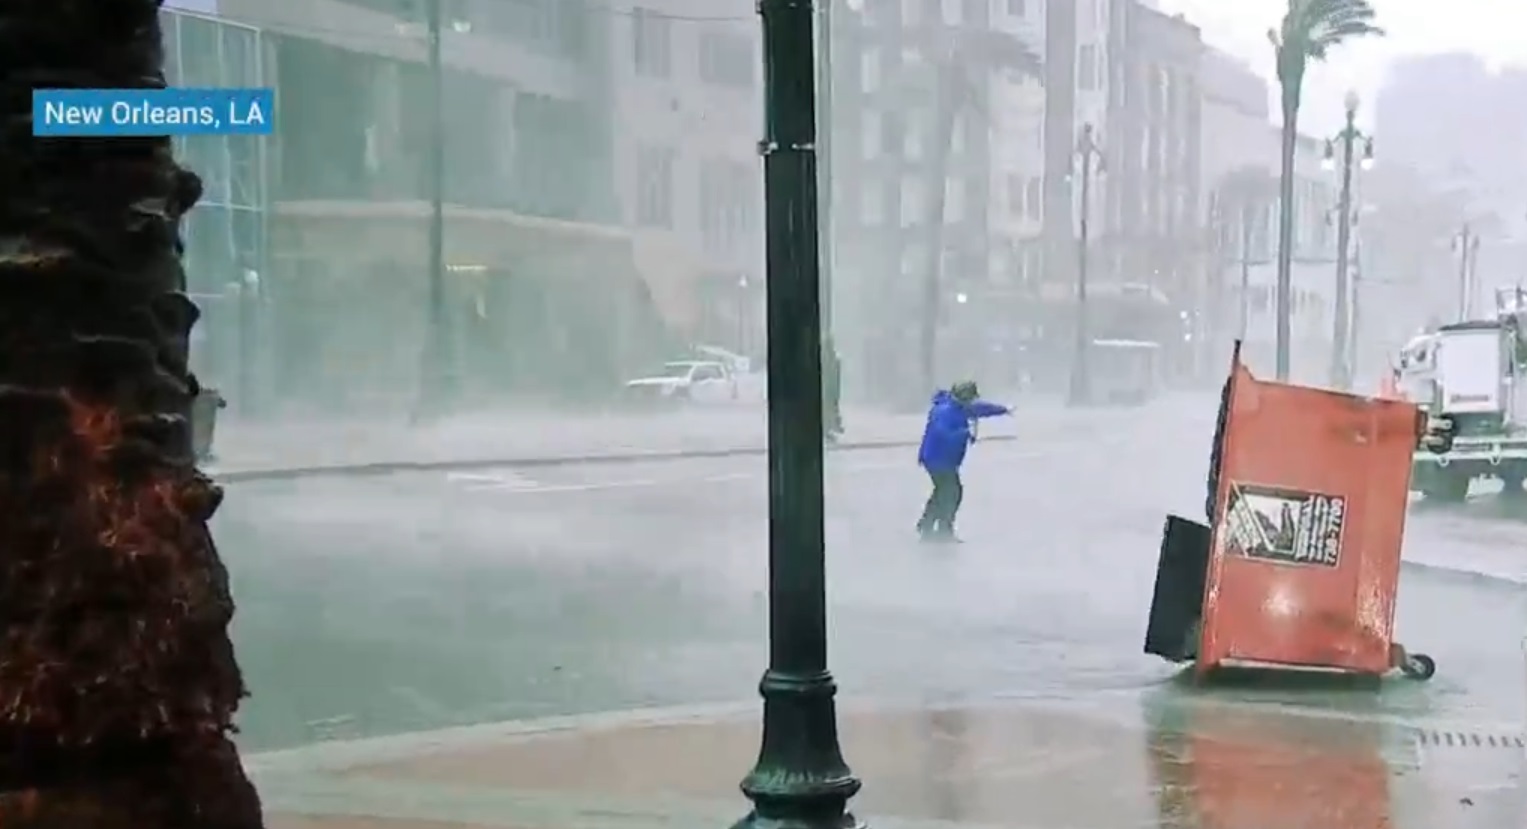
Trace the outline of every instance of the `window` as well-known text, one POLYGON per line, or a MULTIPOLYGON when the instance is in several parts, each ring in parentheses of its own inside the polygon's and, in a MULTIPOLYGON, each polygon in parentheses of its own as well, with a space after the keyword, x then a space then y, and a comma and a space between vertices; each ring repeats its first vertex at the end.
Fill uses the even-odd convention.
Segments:
POLYGON ((755 85, 757 64, 752 40, 736 32, 708 31, 701 35, 699 50, 699 74, 703 82, 739 88, 751 88, 755 85))
POLYGON ((1007 174, 1005 183, 1006 191, 1007 211, 1014 216, 1025 216, 1025 179, 1017 174, 1007 174))
POLYGON ((942 21, 947 25, 954 26, 960 25, 963 21, 963 4, 964 0, 940 0, 941 12, 942 21))
POLYGON ((926 211, 926 192, 921 179, 914 176, 904 178, 901 187, 901 225, 906 228, 921 224, 922 216, 926 211))
POLYGON ((1007 14, 1017 17, 1026 17, 1028 12, 1027 4, 1026 0, 1006 0, 1006 8, 1007 14))
POLYGON ((881 146, 883 151, 889 151, 899 153, 903 151, 906 140, 906 129, 903 117, 896 113, 884 113, 880 119, 881 133, 881 146))
POLYGON ((1091 44, 1082 44, 1078 50, 1077 84, 1078 89, 1082 91, 1097 91, 1100 87, 1100 79, 1098 73, 1099 58, 1097 45, 1091 44))
POLYGON ((967 144, 968 136, 965 119, 956 115, 950 138, 950 147, 951 155, 958 157, 964 155, 969 149, 967 144))
POLYGON ((633 35, 633 62, 638 73, 651 77, 667 77, 671 72, 671 54, 672 22, 670 18, 654 10, 638 7, 632 11, 631 20, 633 35))
POLYGON ((863 112, 861 130, 862 158, 867 159, 875 159, 883 152, 883 133, 884 127, 882 114, 876 111, 871 110, 863 112))
POLYGON ((725 159, 717 159, 703 162, 700 169, 700 205, 703 241, 707 252, 723 254, 735 253, 744 247, 749 239, 756 234, 759 210, 757 173, 752 165, 725 159))
POLYGON ((920 124, 914 123, 909 125, 904 134, 905 141, 903 149, 904 154, 907 159, 922 159, 925 149, 925 136, 920 124))
POLYGON ((1044 213, 1043 190, 1043 179, 1039 177, 1032 177, 1027 181, 1025 199, 1025 217, 1036 222, 1043 220, 1044 213))
POLYGON ((880 89, 882 72, 881 61, 881 52, 876 48, 866 46, 860 55, 861 69, 861 90, 866 93, 873 93, 880 89))
POLYGON ((673 149, 656 147, 643 147, 638 149, 636 163, 637 211, 637 223, 642 226, 651 227, 671 228, 673 224, 673 171, 675 155, 673 149))
POLYGON ((691 377, 692 381, 696 382, 721 380, 725 377, 719 367, 711 365, 698 365, 695 369, 691 377))
POLYGON ((902 0, 902 21, 904 25, 914 25, 920 23, 922 19, 922 7, 924 0, 902 0))
POLYGON ((866 226, 879 226, 885 222, 885 189, 883 183, 877 179, 865 182, 860 188, 861 198, 861 223, 866 226))
POLYGON ((945 194, 944 217, 951 222, 962 222, 965 216, 966 198, 967 190, 964 181, 956 179, 945 179, 945 194))

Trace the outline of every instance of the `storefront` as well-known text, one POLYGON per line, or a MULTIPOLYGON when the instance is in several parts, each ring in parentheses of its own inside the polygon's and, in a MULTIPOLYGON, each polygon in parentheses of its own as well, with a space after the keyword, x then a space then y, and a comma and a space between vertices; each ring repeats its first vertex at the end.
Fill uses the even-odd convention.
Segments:
MULTIPOLYGON (((184 221, 185 263, 189 288, 204 315, 193 336, 192 365, 205 384, 220 387, 237 409, 253 401, 258 370, 259 330, 262 324, 261 278, 265 268, 268 193, 266 183, 267 139, 255 136, 194 136, 175 139, 180 162, 202 177, 203 198, 184 221)), ((166 82, 173 87, 259 87, 269 85, 263 61, 264 39, 261 30, 197 13, 167 9, 162 13, 166 82)))

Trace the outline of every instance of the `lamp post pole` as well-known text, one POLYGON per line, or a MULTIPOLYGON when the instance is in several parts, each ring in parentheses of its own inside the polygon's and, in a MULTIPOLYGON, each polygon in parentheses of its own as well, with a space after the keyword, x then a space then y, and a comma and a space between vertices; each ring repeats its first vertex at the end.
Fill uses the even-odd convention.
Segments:
POLYGON ((429 200, 427 268, 428 276, 427 305, 428 311, 420 377, 419 396, 411 418, 416 422, 440 415, 454 389, 447 332, 446 295, 446 267, 444 249, 445 134, 442 0, 425 0, 425 33, 427 49, 427 75, 429 79, 431 102, 426 178, 429 200))
POLYGON ((1349 92, 1345 99, 1345 125, 1335 138, 1326 142, 1326 166, 1333 166, 1338 143, 1341 155, 1340 164, 1341 183, 1338 210, 1338 230, 1336 268, 1336 289, 1330 369, 1330 385, 1339 390, 1350 390, 1352 383, 1352 368, 1349 362, 1351 347, 1349 342, 1351 321, 1349 273, 1353 218, 1353 183, 1356 148, 1360 141, 1364 147, 1363 164, 1372 164, 1372 139, 1357 128, 1356 121, 1359 99, 1355 92, 1349 92))
POLYGON ((836 683, 827 667, 825 572, 821 305, 813 41, 814 8, 811 0, 760 0, 758 8, 762 19, 766 134, 761 144, 765 182, 769 509, 769 665, 759 685, 763 703, 762 743, 756 764, 740 785, 754 807, 738 828, 842 829, 860 825, 848 811, 848 802, 862 786, 844 761, 838 737, 835 705, 836 683))
POLYGON ((1471 223, 1465 223, 1453 240, 1453 249, 1460 254, 1459 267, 1459 321, 1467 321, 1473 313, 1475 288, 1474 284, 1475 262, 1480 245, 1480 240, 1471 223))
POLYGON ((1093 124, 1084 124, 1078 144, 1078 153, 1080 161, 1080 209, 1077 262, 1075 338, 1073 364, 1070 380, 1069 401, 1074 407, 1090 404, 1091 390, 1089 358, 1090 346, 1088 295, 1091 195, 1091 184, 1095 164, 1098 172, 1102 172, 1103 159, 1101 147, 1097 143, 1093 124))

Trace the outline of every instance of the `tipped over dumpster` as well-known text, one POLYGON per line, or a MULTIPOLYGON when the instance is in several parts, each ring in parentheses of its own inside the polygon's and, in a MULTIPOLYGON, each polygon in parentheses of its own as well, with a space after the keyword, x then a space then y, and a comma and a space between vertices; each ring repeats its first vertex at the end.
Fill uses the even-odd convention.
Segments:
POLYGON ((1413 451, 1426 436, 1427 420, 1415 405, 1257 379, 1241 362, 1237 347, 1223 395, 1212 448, 1205 524, 1173 514, 1165 522, 1144 651, 1173 662, 1192 663, 1200 676, 1226 665, 1325 670, 1374 675, 1398 671, 1412 678, 1428 679, 1436 672, 1433 660, 1393 641, 1394 618, 1413 451))

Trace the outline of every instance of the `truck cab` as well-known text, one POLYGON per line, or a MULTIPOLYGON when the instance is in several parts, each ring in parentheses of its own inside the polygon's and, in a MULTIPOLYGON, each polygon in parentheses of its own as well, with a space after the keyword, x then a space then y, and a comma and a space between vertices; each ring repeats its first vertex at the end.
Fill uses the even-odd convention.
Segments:
POLYGON ((1501 308, 1495 319, 1466 321, 1440 327, 1424 344, 1413 341, 1402 355, 1402 389, 1433 418, 1448 422, 1453 439, 1452 449, 1442 454, 1418 449, 1413 467, 1413 486, 1429 498, 1446 502, 1463 501, 1476 478, 1495 478, 1502 482, 1508 494, 1520 493, 1527 470, 1527 383, 1522 383, 1526 350, 1522 346, 1522 332, 1517 311, 1501 308), (1429 366, 1431 377, 1431 399, 1423 401, 1411 395, 1424 389, 1423 378, 1429 366), (1405 360, 1414 364, 1411 388, 1405 388, 1405 360), (1418 359, 1422 351, 1430 351, 1427 362, 1418 359))

